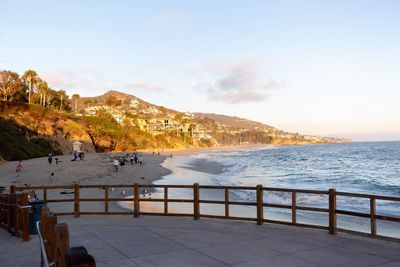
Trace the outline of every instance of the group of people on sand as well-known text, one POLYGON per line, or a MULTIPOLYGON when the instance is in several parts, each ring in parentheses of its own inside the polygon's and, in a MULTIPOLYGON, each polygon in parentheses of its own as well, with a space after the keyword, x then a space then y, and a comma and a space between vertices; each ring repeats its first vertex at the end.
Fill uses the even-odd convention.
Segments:
POLYGON ((127 162, 130 162, 132 166, 133 165, 138 165, 136 164, 142 165, 143 163, 142 155, 140 154, 134 153, 130 155, 128 152, 125 156, 118 157, 114 157, 113 163, 113 167, 115 172, 118 172, 119 166, 125 166, 126 161, 127 162))
POLYGON ((71 161, 77 161, 78 157, 80 161, 83 161, 85 156, 85 153, 81 151, 74 151, 73 155, 73 159, 72 157, 71 161))

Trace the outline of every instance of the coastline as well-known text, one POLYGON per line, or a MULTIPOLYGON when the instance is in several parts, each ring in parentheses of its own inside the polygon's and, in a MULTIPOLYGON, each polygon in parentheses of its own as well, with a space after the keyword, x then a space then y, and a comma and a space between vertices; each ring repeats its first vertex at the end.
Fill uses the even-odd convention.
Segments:
MULTIPOLYGON (((129 162, 117 173, 113 172, 112 167, 112 161, 115 156, 123 156, 128 153, 131 154, 134 152, 91 153, 86 153, 84 161, 71 161, 72 155, 66 155, 54 156, 52 164, 49 164, 46 157, 28 159, 22 161, 24 167, 22 172, 17 173, 15 168, 18 161, 7 161, 0 165, 0 182, 2 186, 8 187, 11 185, 61 185, 77 183, 86 184, 131 184, 135 183, 150 184, 166 175, 170 174, 171 170, 162 166, 164 161, 171 156, 192 156, 212 151, 220 151, 236 149, 248 149, 264 147, 269 147, 265 145, 255 145, 253 146, 235 146, 212 148, 198 148, 170 149, 162 151, 159 156, 156 152, 153 156, 152 151, 138 151, 138 153, 143 155, 143 165, 135 165, 131 166, 129 162), (56 158, 59 159, 59 164, 54 163, 56 158)), ((209 173, 218 174, 222 172, 224 166, 215 162, 210 162, 204 159, 194 159, 191 165, 186 167, 194 170, 209 173)))
MULTIPOLYGON (((217 185, 215 179, 225 171, 225 166, 203 155, 196 157, 197 155, 209 152, 214 154, 218 151, 241 149, 256 149, 260 147, 237 147, 228 149, 174 150, 173 157, 168 156, 169 152, 164 151, 162 155, 143 153, 144 165, 127 165, 118 173, 112 172, 112 161, 115 156, 123 156, 126 152, 98 154, 87 154, 84 162, 71 162, 71 156, 60 156, 62 163, 49 165, 46 158, 38 158, 24 161, 24 169, 21 174, 15 172, 15 162, 8 162, 0 167, 0 185, 8 188, 10 184, 22 185, 26 184, 33 185, 69 185, 76 183, 87 185, 94 184, 102 185, 125 184, 127 188, 110 188, 109 195, 113 198, 130 198, 133 194, 131 185, 135 183, 144 184, 189 184, 198 183, 202 185, 217 185), (50 171, 56 172, 53 178, 48 177, 50 171)), ((320 225, 326 225, 326 217, 299 212, 298 219, 305 223, 316 223, 320 225)), ((231 212, 233 216, 254 218, 256 211, 254 207, 236 206, 231 212)), ((171 189, 168 193, 169 198, 176 199, 192 199, 193 189, 171 189)), ((369 226, 363 221, 358 219, 342 220, 343 226, 367 232, 369 226)), ((170 213, 192 213, 193 206, 187 203, 171 203, 169 207, 170 213)), ((144 212, 163 212, 162 203, 142 201, 139 208, 144 212)), ((47 194, 49 199, 55 199, 74 198, 73 190, 53 190, 47 194)), ((270 210, 266 215, 266 219, 279 220, 290 220, 290 212, 278 210, 270 210)), ((81 190, 80 197, 85 198, 100 198, 104 196, 104 189, 100 188, 81 190)), ((201 196, 208 200, 223 200, 222 190, 214 190, 202 189, 201 196)), ((124 211, 133 209, 131 200, 110 203, 110 211, 124 211)), ((81 211, 104 211, 104 204, 100 202, 87 203, 83 202, 81 206, 81 211)), ((51 210, 55 212, 70 212, 74 209, 69 203, 61 204, 47 203, 51 210)), ((162 199, 164 193, 162 187, 155 190, 141 191, 142 197, 162 199)), ((222 208, 211 204, 202 204, 202 209, 206 214, 215 215, 223 214, 222 208)), ((239 195, 235 192, 230 192, 229 199, 236 201, 242 201, 250 196, 239 195)), ((391 236, 397 236, 391 225, 385 225, 385 231, 391 236)), ((43 190, 38 190, 37 194, 39 199, 43 199, 43 190)))
POLYGON ((70 155, 54 156, 52 164, 48 164, 47 157, 30 159, 22 162, 24 167, 22 171, 17 173, 15 169, 17 161, 10 161, 5 163, 0 166, 0 177, 1 185, 7 187, 11 185, 63 185, 76 183, 85 184, 131 184, 135 183, 150 184, 161 177, 171 172, 160 165, 167 157, 163 155, 152 155, 147 153, 143 153, 143 165, 131 165, 128 163, 116 172, 113 171, 112 161, 115 156, 121 156, 127 153, 87 153, 84 160, 72 162, 70 155), (55 164, 55 158, 59 159, 59 164, 55 164))

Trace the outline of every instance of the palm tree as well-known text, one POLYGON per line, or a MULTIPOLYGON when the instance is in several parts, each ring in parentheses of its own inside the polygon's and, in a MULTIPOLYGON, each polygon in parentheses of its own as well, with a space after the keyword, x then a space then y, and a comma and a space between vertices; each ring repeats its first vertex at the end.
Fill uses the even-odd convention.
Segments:
POLYGON ((73 100, 74 98, 75 110, 75 115, 77 112, 77 108, 78 110, 77 103, 77 102, 80 97, 80 95, 78 94, 73 94, 72 97, 73 100))
POLYGON ((58 93, 60 100, 60 109, 64 109, 64 102, 67 98, 66 91, 61 89, 61 90, 58 91, 58 93))
POLYGON ((39 101, 41 106, 46 106, 46 98, 47 92, 49 88, 47 82, 43 81, 40 81, 38 84, 38 90, 40 95, 40 99, 39 101))
POLYGON ((38 75, 35 71, 31 70, 27 70, 22 77, 23 80, 26 86, 27 84, 28 88, 28 103, 30 104, 31 102, 32 90, 35 85, 36 84, 38 79, 38 75))

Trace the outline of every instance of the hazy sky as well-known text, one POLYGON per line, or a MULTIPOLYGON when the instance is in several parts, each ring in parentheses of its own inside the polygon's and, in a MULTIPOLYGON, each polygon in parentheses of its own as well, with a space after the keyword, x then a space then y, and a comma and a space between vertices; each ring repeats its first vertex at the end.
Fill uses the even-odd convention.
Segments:
POLYGON ((130 93, 150 102, 183 111, 211 112, 239 116, 260 121, 288 131, 350 137, 360 140, 400 140, 400 1, 309 1, 204 1, 31 1, 1 0, 0 5, 0 69, 9 69, 22 73, 27 69, 34 69, 56 89, 63 88, 70 94, 78 93, 82 96, 98 95, 112 89, 130 93))

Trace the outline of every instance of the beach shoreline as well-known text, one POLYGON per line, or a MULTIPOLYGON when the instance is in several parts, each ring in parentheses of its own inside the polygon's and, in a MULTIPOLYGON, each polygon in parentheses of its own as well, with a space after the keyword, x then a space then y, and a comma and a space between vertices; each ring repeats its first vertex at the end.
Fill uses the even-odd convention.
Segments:
MULTIPOLYGON (((271 147, 273 145, 243 145, 241 146, 229 146, 213 148, 201 148, 167 149, 160 152, 149 150, 130 152, 86 153, 84 161, 71 161, 72 155, 67 155, 53 156, 53 163, 49 164, 46 157, 28 159, 22 161, 23 169, 21 172, 16 172, 16 166, 19 161, 6 161, 0 164, 0 186, 8 188, 12 185, 22 186, 25 185, 70 185, 75 183, 92 185, 93 184, 132 184, 136 183, 143 184, 151 184, 172 172, 164 164, 165 160, 171 157, 190 157, 205 153, 219 151, 226 151, 238 149, 255 149, 271 147), (133 153, 137 153, 143 156, 144 165, 132 165, 128 161, 124 167, 120 167, 119 172, 114 172, 112 164, 114 157, 118 157, 125 156, 133 153), (54 162, 57 157, 59 163, 54 162)), ((201 158, 193 158, 189 164, 180 167, 200 172, 217 175, 223 173, 227 167, 217 162, 201 158)))
POLYGON ((64 185, 77 183, 82 184, 132 184, 136 183, 149 184, 163 176, 169 174, 169 170, 161 166, 162 162, 168 157, 161 155, 155 155, 140 153, 143 157, 143 165, 136 164, 132 165, 128 162, 123 166, 119 166, 119 172, 114 172, 112 164, 114 157, 125 156, 125 153, 90 153, 86 154, 84 161, 71 161, 71 155, 55 156, 51 165, 47 162, 47 157, 30 159, 22 161, 24 169, 20 172, 16 172, 17 161, 10 161, 5 163, 0 166, 0 185, 7 187, 14 185, 64 185), (60 161, 57 165, 55 162, 55 157, 60 161))

